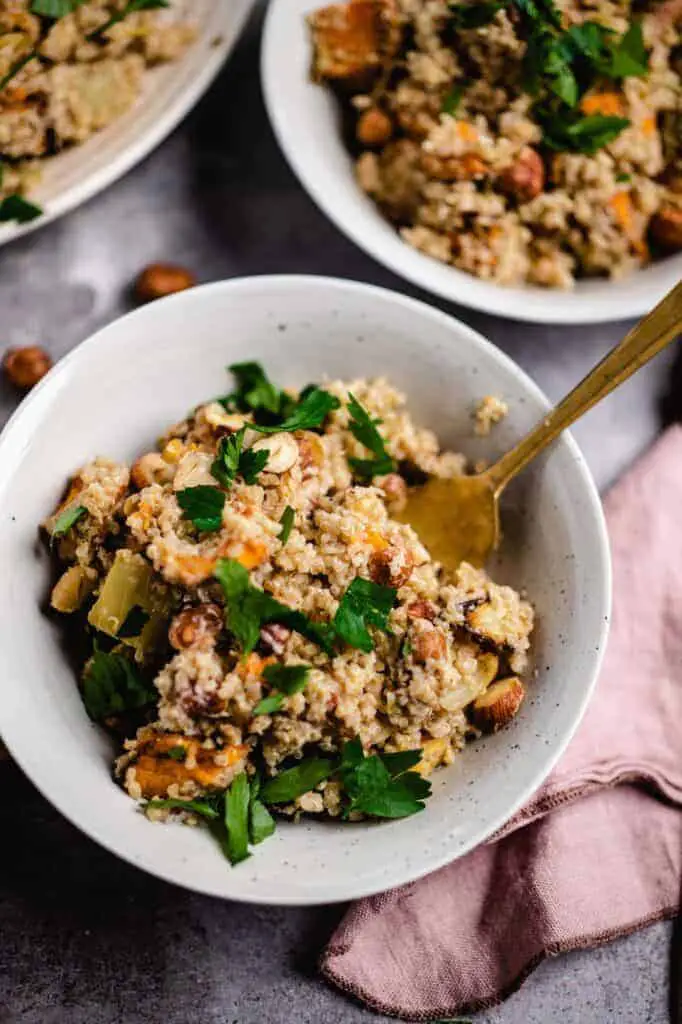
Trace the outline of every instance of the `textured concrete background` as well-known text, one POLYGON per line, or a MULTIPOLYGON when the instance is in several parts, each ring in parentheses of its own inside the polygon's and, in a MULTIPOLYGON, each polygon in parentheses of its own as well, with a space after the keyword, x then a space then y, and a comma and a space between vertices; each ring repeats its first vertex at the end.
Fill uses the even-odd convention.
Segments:
MULTIPOLYGON (((355 1024, 383 1019, 348 1002, 315 978, 315 957, 343 911, 254 908, 217 902, 153 881, 99 849, 55 813, 13 766, 2 764, 0 776, 4 824, 0 846, 0 1024, 291 1024, 355 1024)), ((56 357, 128 307, 127 285, 144 263, 164 257, 192 266, 203 281, 262 272, 313 272, 356 278, 424 297, 363 255, 322 217, 291 176, 269 130, 258 86, 259 17, 255 17, 230 64, 205 99, 172 138, 124 180, 70 216, 0 252, 0 346, 44 343, 56 357)), ((597 951, 568 955, 542 966, 505 1005, 475 1018, 488 1024, 661 1024, 669 1020, 672 927, 662 924, 597 951)), ((575 433, 602 488, 640 452, 674 413, 682 381, 682 364, 673 350, 662 356, 579 424, 575 433)), ((623 325, 569 329, 526 326, 453 309, 507 351, 556 399, 618 339, 623 325)), ((0 387, 0 414, 4 420, 16 404, 16 395, 0 387)))

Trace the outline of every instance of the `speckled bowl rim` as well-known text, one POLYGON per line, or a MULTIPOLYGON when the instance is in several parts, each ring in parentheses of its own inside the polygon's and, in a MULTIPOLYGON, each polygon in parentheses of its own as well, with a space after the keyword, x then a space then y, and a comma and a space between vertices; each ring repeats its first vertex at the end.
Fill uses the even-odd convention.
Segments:
MULTIPOLYGON (((609 542, 600 498, 584 458, 571 435, 567 431, 556 443, 567 447, 576 464, 593 518, 601 564, 597 583, 601 589, 601 614, 595 647, 590 649, 591 667, 575 705, 571 722, 557 741, 537 758, 538 766, 531 780, 496 818, 471 833, 460 846, 428 857, 422 865, 394 875, 385 887, 335 887, 331 880, 324 898, 282 895, 266 897, 251 893, 226 892, 205 883, 198 877, 190 883, 177 877, 163 865, 145 861, 144 856, 118 845, 90 822, 72 815, 62 792, 53 790, 53 780, 30 764, 26 736, 14 736, 0 701, 0 734, 12 757, 39 791, 64 817, 101 846, 130 864, 168 882, 205 895, 257 904, 292 906, 312 906, 343 902, 364 897, 414 881, 441 868, 469 852, 500 830, 531 798, 557 763, 577 729, 592 696, 605 650, 611 610, 611 564, 609 542)), ((550 404, 541 390, 512 359, 473 329, 429 305, 386 289, 345 279, 300 275, 262 275, 214 282, 167 298, 129 313, 97 331, 63 358, 17 408, 0 435, 0 499, 4 496, 18 453, 13 439, 25 421, 32 418, 35 409, 48 404, 45 400, 47 392, 68 390, 70 369, 93 349, 112 344, 122 324, 140 326, 160 308, 180 307, 187 302, 194 303, 216 291, 233 289, 252 296, 256 303, 264 286, 274 289, 303 288, 327 288, 342 306, 344 293, 357 292, 371 300, 374 295, 417 312, 424 318, 456 330, 513 376, 522 389, 548 408, 550 404)))

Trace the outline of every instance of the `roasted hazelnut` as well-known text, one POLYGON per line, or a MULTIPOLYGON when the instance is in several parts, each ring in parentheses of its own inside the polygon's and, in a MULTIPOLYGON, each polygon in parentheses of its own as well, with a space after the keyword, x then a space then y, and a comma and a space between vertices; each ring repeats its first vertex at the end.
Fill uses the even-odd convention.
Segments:
POLYGON ((172 620, 169 630, 169 641, 176 650, 183 650, 191 648, 199 648, 208 649, 214 646, 223 626, 223 615, 219 605, 204 603, 183 610, 172 620))
POLYGON ((381 110, 375 107, 370 107, 361 114, 358 120, 356 128, 356 135, 359 142, 365 146, 378 147, 388 142, 393 133, 393 125, 389 116, 381 110))
POLYGON ((544 187, 545 179, 545 171, 542 159, 538 153, 530 147, 526 147, 521 152, 516 161, 502 172, 499 179, 502 190, 512 197, 521 202, 530 201, 541 193, 544 187))
POLYGON ((682 206, 678 207, 671 204, 664 204, 651 220, 650 228, 651 236, 655 241, 668 250, 677 251, 682 249, 682 206))
POLYGON ((155 483, 165 483, 171 481, 173 474, 173 467, 166 462, 159 452, 150 452, 138 458, 131 467, 131 481, 134 487, 140 490, 155 483))
POLYGON ((410 577, 414 567, 412 556, 404 548, 394 547, 389 547, 382 550, 374 552, 369 561, 369 574, 373 582, 384 586, 399 587, 404 585, 410 577))
POLYGON ((181 266, 168 263, 155 263, 148 266, 140 273, 135 284, 135 294, 139 301, 147 302, 173 294, 192 287, 197 283, 196 277, 192 272, 181 266))
POLYGON ((41 348, 37 346, 27 346, 8 349, 3 360, 4 371, 9 381, 17 387, 26 390, 30 389, 40 381, 52 367, 51 357, 41 348))
POLYGON ((471 720, 476 727, 487 733, 494 732, 508 724, 518 712, 525 696, 525 689, 520 679, 516 677, 510 677, 494 683, 478 698, 473 703, 470 710, 471 720))
POLYGON ((424 619, 432 622, 436 618, 437 611, 436 607, 429 601, 420 599, 410 603, 406 609, 408 617, 415 619, 424 619))
POLYGON ((287 627, 278 623, 269 623, 261 628, 260 633, 260 640, 265 647, 274 654, 281 655, 284 651, 285 645, 291 635, 291 630, 287 627))
POLYGON ((445 635, 440 631, 435 628, 418 633, 412 640, 412 653, 415 661, 424 662, 431 660, 441 660, 446 656, 447 650, 447 643, 445 635))

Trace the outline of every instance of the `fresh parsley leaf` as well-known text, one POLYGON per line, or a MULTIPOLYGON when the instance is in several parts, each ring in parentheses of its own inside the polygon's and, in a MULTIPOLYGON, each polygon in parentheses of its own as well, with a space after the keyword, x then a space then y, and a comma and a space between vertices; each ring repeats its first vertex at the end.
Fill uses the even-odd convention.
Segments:
POLYGON ((423 754, 423 750, 417 749, 413 750, 393 753, 382 753, 381 758, 384 764, 392 778, 396 777, 412 769, 422 760, 423 754))
POLYGON ((215 577, 221 584, 224 592, 226 605, 226 626, 241 644, 245 654, 253 650, 259 638, 261 626, 270 622, 282 623, 317 644, 330 654, 332 647, 333 632, 330 624, 314 622, 305 615, 282 604, 269 594, 251 585, 247 570, 235 559, 219 559, 214 572, 215 577))
POLYGON ((375 459, 365 459, 349 458, 349 463, 356 475, 366 479, 387 474, 395 470, 395 463, 386 450, 385 443, 376 426, 382 421, 372 419, 369 414, 361 405, 353 395, 349 394, 348 408, 351 418, 349 425, 349 429, 355 438, 373 453, 375 459))
MULTIPOLYGON (((12 194, 5 197, 0 203, 0 222, 6 222, 15 221, 19 223, 24 223, 29 222, 42 215, 43 211, 40 207, 30 202, 18 194, 12 194)), ((5 83, 4 79, 0 84, 0 90, 5 83)))
POLYGON ((206 485, 201 485, 184 489, 176 493, 176 497, 185 517, 193 522, 197 529, 201 532, 213 532, 219 530, 222 524, 222 515, 225 503, 225 494, 219 488, 206 485))
POLYGON ((87 37, 90 40, 96 39, 116 24, 123 20, 130 14, 142 11, 166 8, 170 6, 169 0, 130 0, 127 4, 113 15, 103 24, 87 37))
POLYGON ((218 799, 205 798, 201 799, 185 800, 177 798, 169 798, 167 799, 156 799, 150 800, 146 803, 146 807, 162 809, 162 808, 186 810, 195 813, 209 821, 214 821, 220 818, 220 813, 216 805, 218 799))
POLYGON ((239 470, 245 481, 249 485, 255 483, 258 476, 266 466, 270 454, 267 449, 258 450, 248 449, 242 453, 239 462, 239 470))
POLYGON ((285 694, 275 691, 266 697, 260 700, 254 708, 252 712, 254 716, 267 715, 273 714, 280 710, 285 698, 285 694))
POLYGON ((463 82, 453 87, 444 99, 441 108, 441 112, 450 116, 454 116, 459 106, 469 84, 468 82, 463 82))
POLYGON ((337 609, 333 624, 337 634, 351 646, 367 652, 373 651, 374 643, 366 626, 372 625, 387 632, 389 614, 395 603, 397 592, 395 588, 382 586, 356 576, 346 591, 337 609))
POLYGON ((323 758, 312 757, 304 760, 292 768, 284 770, 274 777, 265 782, 260 793, 262 801, 266 804, 277 804, 290 803, 298 797, 313 790, 317 785, 332 775, 336 766, 334 760, 323 758))
POLYGON ((224 822, 226 830, 225 851, 233 866, 248 858, 250 788, 246 772, 242 772, 235 777, 225 795, 224 812, 224 822))
POLYGON ((485 26, 494 20, 497 13, 506 6, 505 0, 490 0, 490 2, 473 3, 469 2, 455 3, 450 4, 450 19, 454 28, 459 30, 474 29, 485 26))
POLYGON ((220 401, 229 410, 236 410, 243 412, 255 412, 264 411, 276 416, 281 416, 284 410, 291 402, 290 397, 276 387, 268 378, 261 365, 257 361, 231 364, 228 368, 237 381, 237 389, 220 401))
POLYGON ((551 120, 543 124, 544 133, 543 140, 548 148, 584 153, 591 155, 615 139, 631 122, 626 118, 596 114, 565 121, 551 120))
POLYGON ((95 721, 102 721, 109 717, 123 712, 141 709, 155 702, 158 697, 158 693, 153 685, 141 675, 136 666, 125 656, 114 653, 105 653, 96 649, 86 669, 83 679, 82 691, 83 699, 88 715, 95 721))
POLYGON ((318 388, 314 388, 301 400, 281 423, 272 426, 253 424, 252 429, 264 434, 272 434, 282 432, 292 432, 305 429, 309 430, 321 426, 329 413, 340 406, 339 400, 325 390, 318 388))
POLYGON ((287 543, 295 520, 295 511, 291 506, 287 505, 282 515, 280 522, 281 527, 282 527, 279 539, 283 545, 287 543))
POLYGON ((259 798, 260 782, 258 775, 254 775, 251 780, 250 789, 249 816, 249 837, 252 844, 257 845, 273 834, 276 827, 275 820, 259 798))
POLYGON ((526 23, 539 22, 553 27, 557 29, 561 27, 561 13, 553 0, 512 0, 517 11, 526 23))
POLYGON ((241 454, 245 428, 221 438, 215 459, 211 467, 211 473, 226 490, 230 489, 239 469, 239 462, 241 454))
POLYGON ((243 450, 243 443, 246 430, 245 426, 238 431, 221 439, 215 459, 211 467, 211 473, 228 491, 231 487, 237 474, 241 474, 247 484, 255 483, 258 475, 266 466, 270 453, 266 450, 255 451, 251 449, 243 450))
POLYGON ((632 175, 625 173, 619 173, 615 178, 616 183, 628 183, 632 181, 632 175))
POLYGON ((51 533, 52 538, 58 538, 63 536, 70 531, 77 521, 87 514, 87 509, 83 506, 79 505, 69 507, 58 516, 51 533))
POLYGON ((54 19, 58 19, 72 13, 87 0, 33 0, 30 7, 31 13, 54 19))
POLYGON ((642 77, 647 73, 649 64, 647 52, 644 43, 641 22, 635 21, 615 46, 611 50, 609 63, 605 73, 616 80, 628 77, 642 77))
POLYGON ((178 745, 167 750, 166 755, 171 759, 178 762, 185 762, 187 755, 187 750, 184 746, 178 745))
POLYGON ((275 691, 259 702, 253 710, 253 715, 269 714, 273 713, 281 707, 285 696, 289 696, 302 691, 305 687, 311 668, 307 665, 286 666, 271 664, 266 667, 263 672, 263 679, 273 687, 275 691))
POLYGON ((117 634, 120 639, 134 638, 139 636, 150 619, 150 614, 140 607, 136 605, 130 611, 126 617, 117 634))
POLYGON ((358 812, 375 817, 396 819, 408 816, 424 809, 424 801, 431 793, 431 784, 417 773, 409 770, 421 760, 422 751, 411 751, 393 755, 364 755, 360 739, 348 742, 344 747, 338 774, 350 802, 347 813, 358 812))

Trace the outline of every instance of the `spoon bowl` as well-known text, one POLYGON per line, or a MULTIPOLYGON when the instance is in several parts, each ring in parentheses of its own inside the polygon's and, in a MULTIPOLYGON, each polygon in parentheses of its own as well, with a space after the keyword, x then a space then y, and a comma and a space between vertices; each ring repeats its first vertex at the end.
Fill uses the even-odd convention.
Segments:
POLYGON ((499 499, 506 485, 554 441, 560 433, 632 375, 678 336, 682 330, 682 281, 680 281, 649 314, 634 327, 579 384, 514 447, 482 474, 444 479, 431 479, 422 487, 412 491, 400 516, 401 521, 411 525, 434 558, 453 572, 464 560, 478 567, 484 566, 490 553, 497 548, 500 537, 499 499))

